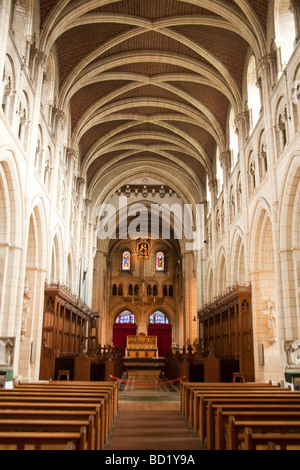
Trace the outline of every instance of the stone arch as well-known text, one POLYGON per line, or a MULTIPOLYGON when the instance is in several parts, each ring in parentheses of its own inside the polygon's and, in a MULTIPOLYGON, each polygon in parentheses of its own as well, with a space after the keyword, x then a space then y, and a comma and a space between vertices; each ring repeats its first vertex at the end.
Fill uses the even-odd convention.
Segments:
POLYGON ((245 252, 243 239, 243 235, 240 229, 238 228, 235 233, 233 239, 232 243, 231 256, 232 263, 231 264, 231 274, 232 284, 246 285, 246 277, 245 256, 245 252))
POLYGON ((21 261, 21 252, 23 229, 23 213, 22 208, 21 185, 14 155, 8 148, 0 148, 0 249, 0 329, 3 324, 3 335, 10 322, 14 321, 20 300, 19 295, 18 283, 13 282, 21 261))
POLYGON ((295 223, 296 218, 295 207, 295 202, 297 199, 300 188, 299 186, 300 176, 300 156, 298 155, 292 158, 286 173, 283 187, 281 195, 280 212, 280 249, 290 249, 295 246, 297 246, 299 239, 299 229, 295 223))
POLYGON ((67 265, 66 280, 66 284, 72 292, 75 292, 75 271, 76 273, 75 267, 74 256, 74 252, 72 248, 70 248, 67 258, 67 265))
POLYGON ((36 342, 38 352, 40 351, 43 319, 44 288, 47 270, 46 268, 47 262, 47 242, 46 235, 48 231, 43 200, 37 197, 32 203, 32 208, 28 222, 27 246, 25 275, 24 282, 24 299, 21 316, 21 338, 19 360, 19 373, 24 377, 33 378, 37 376, 39 371, 39 367, 38 360, 34 362, 30 361, 30 346, 32 342, 36 342), (27 357, 26 361, 23 360, 27 357))
POLYGON ((206 293, 206 298, 207 302, 211 301, 213 298, 215 294, 214 285, 215 287, 214 279, 214 275, 213 270, 211 265, 210 264, 207 270, 207 275, 206 280, 207 278, 206 293))
POLYGON ((217 284, 218 294, 220 295, 226 291, 227 283, 227 277, 226 260, 226 256, 225 249, 221 246, 217 259, 217 267, 216 271, 217 275, 217 284))
POLYGON ((50 278, 52 283, 58 283, 62 281, 63 277, 63 271, 62 267, 63 261, 63 245, 62 236, 60 228, 58 228, 55 233, 52 244, 52 248, 51 271, 50 278))
MULTIPOLYGON (((252 313, 253 321, 254 351, 258 349, 258 344, 264 344, 265 365, 263 371, 257 363, 257 380, 267 375, 273 373, 273 364, 280 360, 280 353, 278 343, 269 344, 268 319, 268 302, 271 299, 278 313, 276 316, 276 322, 278 326, 281 321, 278 302, 279 296, 277 287, 276 257, 277 251, 275 247, 275 243, 274 228, 272 218, 272 213, 268 204, 264 199, 260 199, 257 204, 252 217, 253 221, 250 231, 250 280, 252 288, 252 313)), ((257 355, 254 360, 258 361, 257 355)))
POLYGON ((6 148, 0 148, 0 164, 2 184, 2 192, 4 199, 2 199, 2 206, 6 212, 6 216, 7 218, 5 222, 7 236, 9 233, 9 243, 15 245, 20 245, 21 243, 23 227, 22 207, 21 190, 21 184, 18 171, 13 152, 6 148))
POLYGON ((271 219, 271 212, 268 203, 260 198, 257 204, 253 217, 253 221, 251 230, 250 245, 250 272, 263 269, 271 263, 271 264, 274 269, 274 254, 273 231, 271 219), (262 248, 265 246, 267 251, 264 253, 262 248), (270 252, 273 256, 273 263, 270 257, 270 252))
POLYGON ((294 311, 299 311, 300 305, 300 297, 299 293, 300 281, 300 253, 299 255, 300 242, 300 156, 298 155, 292 158, 285 177, 280 200, 279 225, 280 254, 281 260, 282 283, 288 287, 284 290, 283 295, 285 318, 286 328, 288 329, 290 338, 299 335, 300 324, 298 316, 293 314, 294 311))
POLYGON ((298 65, 296 69, 293 77, 292 90, 292 106, 294 121, 294 129, 295 133, 299 131, 300 125, 300 65, 298 65))

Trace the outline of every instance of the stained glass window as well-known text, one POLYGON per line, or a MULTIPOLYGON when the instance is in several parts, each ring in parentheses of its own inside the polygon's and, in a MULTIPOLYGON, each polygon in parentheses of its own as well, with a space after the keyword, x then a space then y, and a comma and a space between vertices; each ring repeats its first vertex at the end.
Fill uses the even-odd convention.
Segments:
POLYGON ((165 260, 164 253, 162 251, 158 251, 156 255, 156 271, 164 271, 165 267, 165 260))
POLYGON ((129 311, 123 311, 118 317, 116 321, 116 323, 125 324, 135 324, 136 322, 134 314, 133 314, 129 311))
POLYGON ((129 251, 124 251, 122 255, 122 271, 130 271, 131 267, 131 255, 129 251))
POLYGON ((169 321, 165 314, 159 311, 156 311, 150 316, 149 321, 150 324, 169 324, 169 321))

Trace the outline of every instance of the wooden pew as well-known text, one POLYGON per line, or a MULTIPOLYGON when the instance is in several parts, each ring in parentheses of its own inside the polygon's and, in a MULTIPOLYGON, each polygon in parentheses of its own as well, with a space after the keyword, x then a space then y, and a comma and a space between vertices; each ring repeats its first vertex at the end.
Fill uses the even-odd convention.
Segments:
POLYGON ((280 436, 292 436, 294 433, 300 435, 300 421, 288 421, 290 420, 276 421, 271 420, 265 421, 260 420, 258 421, 237 421, 234 416, 229 417, 228 430, 227 450, 239 450, 244 448, 245 438, 244 432, 246 428, 250 428, 252 433, 252 437, 258 434, 262 435, 267 433, 269 437, 269 441, 275 442, 276 437, 280 436))
POLYGON ((238 387, 229 389, 227 388, 221 389, 217 389, 213 388, 210 390, 195 391, 195 394, 193 410, 191 412, 194 416, 190 420, 190 424, 191 422, 196 433, 199 431, 200 423, 203 419, 205 415, 202 412, 201 406, 203 405, 203 396, 207 401, 209 396, 215 399, 219 397, 225 398, 227 397, 229 398, 231 394, 240 397, 248 397, 250 398, 256 394, 256 396, 266 396, 270 395, 275 396, 275 394, 280 396, 286 393, 290 395, 292 393, 290 390, 282 389, 272 389, 248 388, 244 388, 238 387))
POLYGON ((199 437, 202 442, 207 444, 210 449, 214 448, 214 418, 211 417, 209 412, 211 404, 221 406, 225 404, 233 406, 237 404, 245 406, 254 406, 259 403, 262 405, 275 404, 279 406, 283 403, 293 406, 300 405, 300 394, 289 389, 284 389, 269 383, 268 384, 244 383, 209 384, 181 383, 182 400, 181 404, 183 413, 188 420, 193 424, 195 431, 199 433, 199 437))
POLYGON ((282 389, 272 385, 268 384, 258 384, 236 383, 230 384, 224 384, 223 387, 213 386, 209 388, 197 387, 192 387, 189 391, 189 402, 187 412, 187 418, 190 424, 194 429, 197 433, 198 424, 199 406, 199 398, 201 395, 202 391, 207 392, 205 391, 215 392, 222 391, 226 392, 235 391, 249 391, 253 392, 256 391, 260 392, 263 391, 272 392, 275 390, 290 390, 288 389, 282 389))
MULTIPOLYGON (((91 390, 66 387, 61 387, 35 386, 30 388, 26 387, 19 387, 15 389, 7 391, 9 395, 16 396, 42 396, 40 395, 51 397, 65 397, 69 396, 78 397, 81 399, 90 397, 90 398, 95 400, 98 398, 104 400, 105 414, 106 418, 106 434, 108 434, 112 424, 115 417, 115 406, 112 395, 110 389, 95 389, 91 390)), ((5 394, 0 394, 0 398, 5 394)))
POLYGON ((283 404, 269 405, 261 405, 257 404, 253 405, 231 405, 224 409, 216 405, 211 405, 210 403, 209 407, 212 411, 208 413, 207 420, 207 439, 206 443, 208 450, 225 450, 228 432, 228 426, 229 418, 232 416, 238 420, 251 420, 255 421, 262 420, 268 420, 272 421, 286 419, 290 421, 300 421, 300 405, 287 405, 283 404))
POLYGON ((53 421, 54 425, 59 422, 67 423, 66 424, 65 430, 68 430, 68 426, 72 427, 73 421, 77 426, 77 423, 85 421, 85 424, 81 424, 80 428, 84 425, 89 425, 89 429, 87 431, 87 436, 88 442, 92 442, 91 446, 96 450, 101 450, 100 440, 97 439, 97 424, 99 427, 99 409, 94 410, 88 409, 75 410, 55 409, 47 410, 49 409, 33 409, 29 408, 23 409, 14 409, 11 405, 10 409, 0 409, 0 422, 12 420, 18 420, 28 422, 33 422, 31 421, 40 422, 43 426, 43 421, 46 422, 53 421))
POLYGON ((32 389, 24 389, 20 388, 8 390, 0 390, 0 398, 2 399, 6 397, 19 397, 17 396, 26 397, 39 397, 43 396, 52 397, 62 397, 62 398, 70 396, 81 400, 90 398, 94 401, 98 399, 104 401, 107 419, 107 427, 111 426, 114 418, 114 407, 112 398, 110 390, 86 390, 68 389, 61 388, 57 389, 53 388, 50 389, 46 387, 36 387, 32 389))
POLYGON ((45 387, 49 386, 58 388, 69 389, 97 390, 110 390, 112 394, 113 406, 114 411, 114 415, 116 415, 118 408, 118 382, 98 382, 76 381, 51 381, 47 383, 35 382, 27 383, 19 382, 14 388, 22 388, 33 389, 34 387, 41 386, 45 387))
POLYGON ((264 388, 269 389, 270 387, 275 388, 279 388, 280 384, 273 385, 271 382, 265 383, 264 382, 260 383, 251 382, 241 383, 242 382, 236 383, 229 382, 227 383, 213 382, 209 383, 189 382, 180 382, 180 410, 187 420, 190 415, 190 410, 193 409, 193 405, 191 403, 194 397, 194 393, 197 391, 215 389, 219 390, 225 389, 250 388, 264 388))
POLYGON ((87 446, 88 450, 97 449, 103 449, 118 408, 118 384, 114 382, 80 382, 60 381, 47 383, 19 383, 13 390, 0 390, 0 431, 4 427, 15 433, 18 429, 12 427, 22 425, 23 433, 31 426, 31 431, 42 429, 48 433, 60 424, 60 429, 67 433, 71 428, 74 432, 80 423, 75 424, 75 412, 89 414, 80 424, 85 424, 87 437, 87 446), (14 412, 27 412, 26 417, 6 417, 1 420, 1 412, 6 411, 2 408, 8 408, 14 412), (43 424, 33 411, 40 411, 43 416, 43 424), (56 419, 49 417, 49 413, 55 410, 56 419), (70 421, 66 415, 73 411, 74 415, 70 421), (91 420, 93 425, 88 426, 91 420))
POLYGON ((202 442, 205 442, 207 433, 206 426, 207 408, 209 402, 219 403, 220 407, 223 403, 250 404, 260 403, 263 404, 273 403, 300 404, 300 393, 282 390, 282 393, 274 391, 268 394, 263 392, 259 392, 255 391, 251 392, 238 392, 210 393, 203 394, 200 396, 199 415, 199 427, 198 431, 199 437, 202 442))
POLYGON ((48 393, 48 396, 65 396, 70 393, 75 396, 85 397, 88 396, 94 396, 104 398, 105 416, 101 420, 103 424, 105 420, 105 427, 102 423, 102 427, 105 431, 104 440, 106 440, 115 417, 118 410, 118 382, 106 382, 66 381, 50 381, 52 382, 19 383, 14 390, 15 395, 16 394, 21 391, 26 394, 30 393, 31 396, 44 394, 48 393))
POLYGON ((100 407, 90 404, 63 403, 47 401, 44 402, 36 401, 31 402, 27 401, 0 402, 0 416, 6 417, 6 413, 10 416, 16 415, 19 413, 25 413, 30 414, 34 412, 38 413, 41 417, 42 420, 47 414, 51 414, 59 419, 65 419, 66 415, 69 420, 72 415, 75 419, 78 415, 93 416, 95 424, 95 446, 97 450, 104 450, 105 436, 102 428, 101 413, 100 407))
POLYGON ((300 450, 300 433, 282 433, 278 434, 273 432, 271 433, 254 433, 250 427, 246 427, 244 431, 244 450, 277 450, 279 447, 279 450, 300 450))
POLYGON ((41 398, 43 399, 37 399, 26 397, 23 399, 19 397, 15 397, 16 399, 10 401, 6 399, 4 400, 0 400, 0 413, 5 410, 38 410, 41 412, 48 410, 54 412, 60 412, 67 410, 75 412, 78 411, 85 411, 95 415, 96 448, 103 449, 106 441, 105 416, 101 405, 98 400, 97 403, 93 403, 88 400, 88 402, 81 402, 79 403, 73 400, 61 400, 58 398, 54 399, 41 398))
MULTIPOLYGON (((35 419, 33 416, 29 417, 28 416, 24 419, 10 417, 8 418, 0 419, 0 433, 4 432, 9 434, 19 432, 52 433, 56 432, 61 433, 81 432, 82 428, 85 428, 86 438, 86 450, 95 450, 95 442, 94 421, 92 416, 90 416, 86 419, 76 420, 71 420, 59 419, 55 420, 48 417, 48 419, 35 419)), ((1 439, 0 441, 0 447, 1 445, 1 439)))
POLYGON ((26 446, 29 451, 30 450, 57 450, 61 449, 70 450, 87 450, 86 428, 82 427, 79 432, 10 432, 12 433, 4 432, 0 432, 0 449, 2 450, 12 450, 12 448, 16 450, 26 450, 26 446), (10 445, 9 449, 6 447, 10 445), (28 449, 29 445, 31 449, 28 449))

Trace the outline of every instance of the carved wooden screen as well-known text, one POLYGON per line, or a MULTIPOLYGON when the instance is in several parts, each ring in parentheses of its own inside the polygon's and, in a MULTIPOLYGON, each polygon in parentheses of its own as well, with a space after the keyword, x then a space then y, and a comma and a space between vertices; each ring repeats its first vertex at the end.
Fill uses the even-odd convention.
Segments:
POLYGON ((209 304, 205 305, 203 309, 198 314, 199 318, 200 330, 199 337, 203 340, 204 352, 212 348, 215 352, 216 356, 222 359, 226 359, 235 361, 239 361, 239 371, 244 373, 247 381, 254 380, 253 334, 252 321, 251 292, 251 287, 246 287, 236 286, 228 291, 225 295, 219 297, 209 304))
POLYGON ((83 302, 76 296, 72 294, 64 287, 58 284, 45 287, 43 328, 41 357, 40 374, 40 379, 46 379, 53 378, 55 369, 55 360, 57 357, 71 355, 78 355, 82 349, 83 341, 87 347, 91 344, 92 334, 95 335, 95 316, 83 302))

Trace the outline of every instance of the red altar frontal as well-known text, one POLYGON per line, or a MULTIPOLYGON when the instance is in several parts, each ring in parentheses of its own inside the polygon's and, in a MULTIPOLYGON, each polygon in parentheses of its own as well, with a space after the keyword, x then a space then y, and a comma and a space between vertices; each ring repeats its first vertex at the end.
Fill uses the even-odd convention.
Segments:
POLYGON ((137 358, 141 359, 148 358, 158 358, 157 336, 148 336, 142 333, 134 337, 131 335, 127 336, 127 342, 125 354, 126 358, 137 358))

